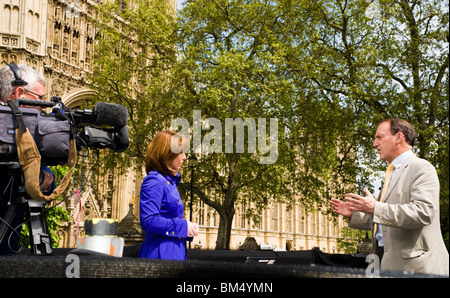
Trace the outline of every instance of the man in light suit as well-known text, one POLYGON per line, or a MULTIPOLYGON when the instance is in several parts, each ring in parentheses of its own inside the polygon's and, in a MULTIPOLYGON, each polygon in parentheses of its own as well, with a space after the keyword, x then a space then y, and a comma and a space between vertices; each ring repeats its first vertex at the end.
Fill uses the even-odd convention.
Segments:
POLYGON ((414 127, 406 121, 402 119, 395 118, 382 121, 377 129, 373 146, 377 148, 381 160, 387 161, 395 167, 392 176, 385 183, 387 188, 376 198, 365 188, 366 197, 355 194, 347 194, 344 202, 333 198, 330 203, 336 213, 350 218, 349 227, 367 230, 372 229, 373 240, 372 252, 378 255, 381 259, 380 269, 386 271, 410 271, 420 273, 449 276, 449 254, 444 244, 440 228, 439 197, 439 182, 435 168, 427 161, 416 156, 412 151, 415 138, 414 127))

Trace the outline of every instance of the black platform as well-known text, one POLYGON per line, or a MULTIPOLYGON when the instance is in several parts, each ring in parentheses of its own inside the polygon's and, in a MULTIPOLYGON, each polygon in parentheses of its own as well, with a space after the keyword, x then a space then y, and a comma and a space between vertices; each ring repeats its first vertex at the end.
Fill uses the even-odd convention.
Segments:
MULTIPOLYGON (((123 257, 119 258, 85 250, 71 249, 54 249, 54 253, 48 256, 32 255, 27 249, 16 255, 0 256, 0 278, 66 278, 71 276, 67 272, 72 264, 70 257, 75 255, 79 263, 77 277, 84 278, 191 278, 204 279, 269 278, 336 278, 340 277, 363 278, 367 277, 365 269, 366 265, 364 256, 359 256, 332 254, 327 254, 315 249, 307 251, 296 251, 288 252, 231 250, 227 251, 213 250, 188 250, 188 261, 180 261, 145 259, 136 258, 139 246, 125 247, 123 257)), ((409 274, 401 272, 381 272, 380 277, 434 277, 425 275, 409 274)))

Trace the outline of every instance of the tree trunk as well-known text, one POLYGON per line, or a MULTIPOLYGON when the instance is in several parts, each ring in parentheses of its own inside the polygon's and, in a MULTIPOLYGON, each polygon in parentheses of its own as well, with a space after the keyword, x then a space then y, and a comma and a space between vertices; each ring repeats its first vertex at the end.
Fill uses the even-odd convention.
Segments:
POLYGON ((224 212, 219 213, 220 217, 218 232, 215 249, 218 250, 229 250, 230 248, 231 231, 232 227, 232 222, 234 215, 234 209, 230 212, 226 212, 224 209, 224 212))

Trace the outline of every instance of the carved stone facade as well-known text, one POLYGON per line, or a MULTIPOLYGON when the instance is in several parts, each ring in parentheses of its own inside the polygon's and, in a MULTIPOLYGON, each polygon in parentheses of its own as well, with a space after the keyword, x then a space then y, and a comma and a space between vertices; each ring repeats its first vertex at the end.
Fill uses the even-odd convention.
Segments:
MULTIPOLYGON (((49 96, 60 96, 67 107, 76 108, 82 101, 89 100, 96 92, 87 88, 86 77, 92 70, 91 58, 95 49, 96 28, 88 21, 88 17, 94 15, 94 5, 105 0, 0 0, 0 67, 12 62, 28 65, 43 73, 47 82, 46 91, 49 96)), ((273 203, 261 214, 262 222, 256 225, 242 216, 244 206, 238 206, 234 220, 230 248, 237 249, 248 237, 252 237, 260 244, 268 244, 283 249, 309 249, 317 247, 326 252, 336 252, 336 240, 339 235, 339 229, 346 224, 340 219, 336 223, 320 213, 305 214, 302 208, 296 205, 289 209, 283 204, 273 203)), ((134 222, 139 216, 139 189, 145 173, 132 171, 120 176, 114 174, 114 170, 110 170, 102 182, 95 185, 95 193, 91 187, 84 190, 80 196, 74 195, 64 204, 71 218, 70 222, 64 224, 59 232, 61 247, 74 247, 77 234, 82 236, 84 220, 92 218, 113 218, 120 221, 128 214, 126 221, 134 222), (133 212, 135 219, 129 214, 130 204, 134 204, 133 212)), ((200 235, 194 239, 193 247, 214 248, 217 235, 218 215, 213 209, 200 203, 195 207, 193 221, 198 222, 200 226, 200 235)), ((133 240, 140 239, 138 235, 132 231, 133 240)), ((187 206, 185 215, 187 219, 190 213, 187 206)), ((173 4, 176 8, 176 0, 169 0, 173 4)))

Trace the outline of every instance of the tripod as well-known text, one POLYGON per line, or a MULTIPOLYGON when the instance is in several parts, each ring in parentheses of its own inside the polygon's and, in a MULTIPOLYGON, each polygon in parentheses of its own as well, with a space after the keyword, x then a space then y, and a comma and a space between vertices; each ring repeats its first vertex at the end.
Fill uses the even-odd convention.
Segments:
POLYGON ((32 199, 27 192, 25 186, 23 179, 23 174, 19 162, 11 162, 0 162, 0 168, 3 169, 7 168, 9 176, 14 177, 12 188, 17 191, 11 192, 16 195, 11 200, 6 214, 2 221, 0 221, 0 243, 9 239, 5 238, 8 228, 13 229, 16 229, 10 225, 21 208, 24 209, 25 213, 26 222, 28 225, 30 237, 31 250, 33 254, 42 255, 47 255, 52 253, 51 238, 48 229, 45 214, 45 203, 32 199))

